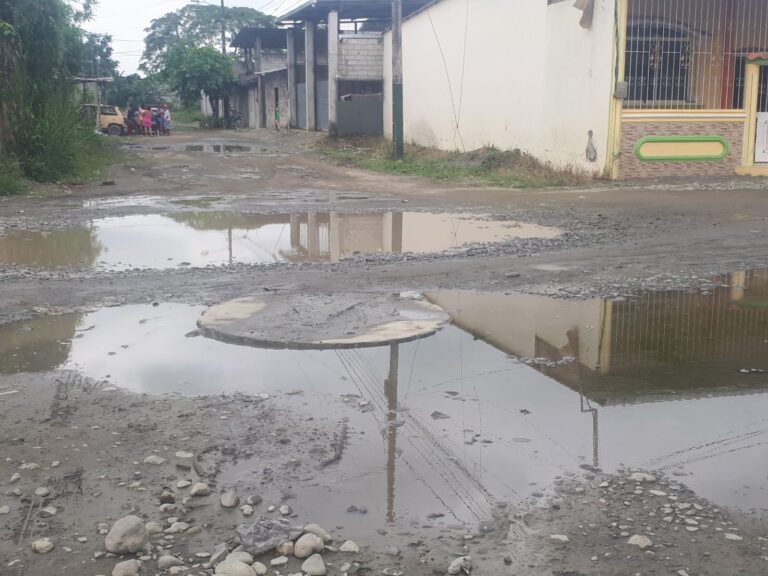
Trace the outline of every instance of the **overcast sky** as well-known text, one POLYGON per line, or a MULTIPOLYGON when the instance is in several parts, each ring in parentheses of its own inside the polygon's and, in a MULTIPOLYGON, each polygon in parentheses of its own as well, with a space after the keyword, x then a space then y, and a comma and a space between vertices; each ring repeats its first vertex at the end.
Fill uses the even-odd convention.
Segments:
MULTIPOLYGON (((99 0, 94 17, 85 27, 88 31, 111 34, 113 38, 114 58, 119 62, 121 71, 127 75, 137 71, 143 49, 144 29, 148 27, 152 20, 178 9, 192 2, 191 0, 99 0)), ((225 5, 231 7, 238 6, 254 8, 272 14, 282 14, 294 5, 302 3, 304 0, 225 0, 225 5)), ((219 0, 205 0, 204 2, 219 5, 219 0)))

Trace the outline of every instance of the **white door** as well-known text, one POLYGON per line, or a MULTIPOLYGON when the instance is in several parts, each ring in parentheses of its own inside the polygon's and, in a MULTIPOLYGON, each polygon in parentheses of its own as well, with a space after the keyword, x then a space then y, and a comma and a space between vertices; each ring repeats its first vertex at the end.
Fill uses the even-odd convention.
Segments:
POLYGON ((768 163, 768 112, 759 112, 757 115, 757 131, 755 155, 755 163, 768 163))

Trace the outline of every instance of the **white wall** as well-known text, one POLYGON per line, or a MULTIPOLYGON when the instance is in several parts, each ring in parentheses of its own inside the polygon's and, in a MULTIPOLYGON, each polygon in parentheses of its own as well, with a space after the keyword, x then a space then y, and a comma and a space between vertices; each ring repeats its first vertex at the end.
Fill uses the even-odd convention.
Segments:
MULTIPOLYGON (((572 166, 596 172, 603 170, 608 139, 609 108, 611 95, 615 0, 596 0, 592 29, 582 29, 579 24, 582 13, 568 0, 548 6, 546 0, 443 0, 405 21, 403 27, 405 122, 405 141, 446 149, 471 150, 490 144, 504 149, 519 148, 558 166, 572 166), (589 130, 594 131, 594 143, 598 151, 598 163, 587 163, 585 156, 589 130)), ((385 43, 385 128, 391 137, 391 36, 388 32, 385 43)))

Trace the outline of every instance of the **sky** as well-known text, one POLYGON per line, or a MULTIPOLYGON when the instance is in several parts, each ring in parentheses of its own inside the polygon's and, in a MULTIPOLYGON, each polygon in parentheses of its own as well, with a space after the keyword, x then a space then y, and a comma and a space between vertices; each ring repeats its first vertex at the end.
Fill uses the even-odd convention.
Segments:
MULTIPOLYGON (((193 0, 99 0, 94 18, 84 26, 89 31, 104 34, 111 34, 113 39, 114 59, 119 62, 119 68, 125 75, 137 72, 143 48, 144 29, 148 27, 151 21, 193 2, 193 0)), ((282 14, 294 5, 301 4, 303 0, 224 0, 227 7, 248 7, 274 14, 282 14)), ((219 0, 203 0, 204 2, 219 5, 219 0)))

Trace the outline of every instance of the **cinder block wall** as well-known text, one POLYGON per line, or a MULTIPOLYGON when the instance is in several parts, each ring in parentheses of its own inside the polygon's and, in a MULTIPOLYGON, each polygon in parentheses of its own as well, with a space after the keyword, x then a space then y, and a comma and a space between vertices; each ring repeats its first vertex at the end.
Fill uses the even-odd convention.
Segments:
POLYGON ((620 179, 667 177, 676 176, 731 176, 735 174, 735 169, 742 164, 744 122, 623 122, 621 130, 621 155, 619 161, 620 179), (646 136, 676 136, 685 135, 700 136, 707 135, 722 136, 729 144, 729 153, 720 161, 669 162, 654 162, 642 161, 635 156, 634 149, 636 142, 646 136))
POLYGON ((383 58, 384 54, 383 35, 374 33, 364 33, 360 34, 340 34, 339 51, 339 78, 346 80, 383 80, 383 58))

